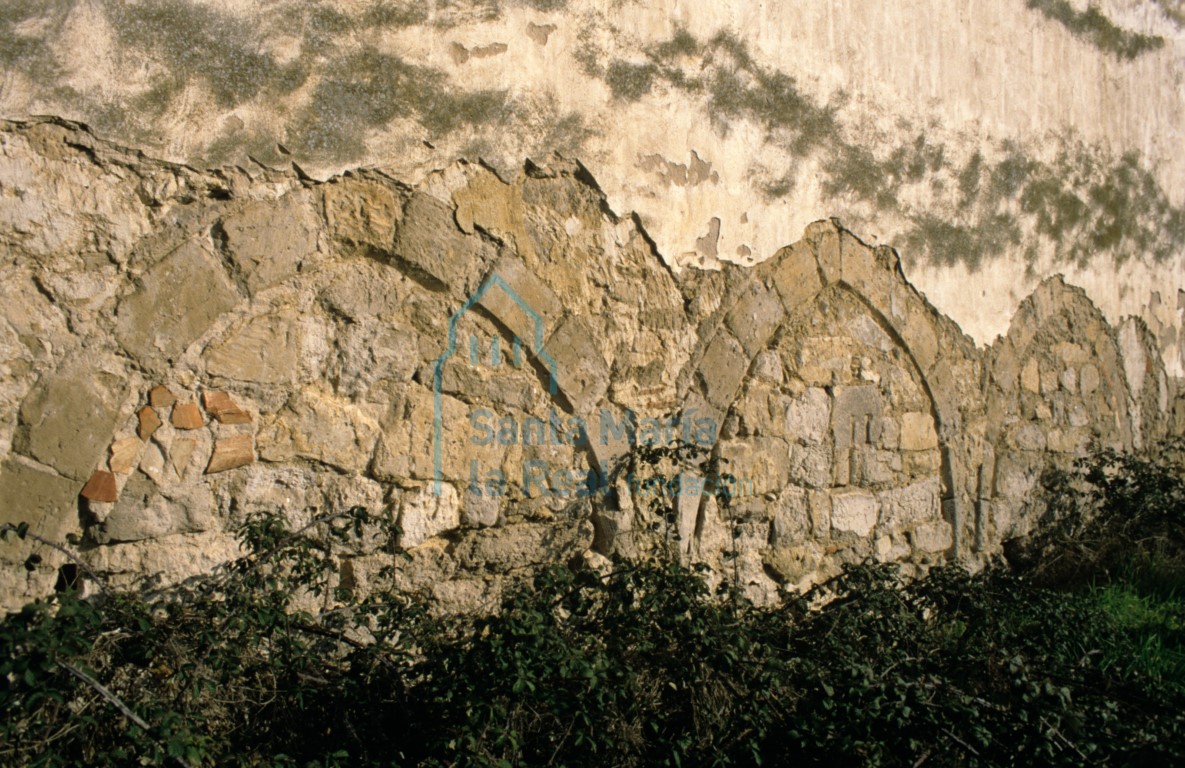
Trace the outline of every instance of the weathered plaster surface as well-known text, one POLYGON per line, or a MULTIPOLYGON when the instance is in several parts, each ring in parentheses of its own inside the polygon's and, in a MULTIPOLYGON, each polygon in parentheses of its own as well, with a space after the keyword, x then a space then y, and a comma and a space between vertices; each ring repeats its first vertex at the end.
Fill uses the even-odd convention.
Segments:
POLYGON ((1081 2, 902 0, 808 3, 587 0, 465 0, 248 3, 237 0, 58 0, 48 3, 16 3, 0 13, 0 112, 9 117, 56 113, 92 124, 103 135, 179 162, 299 167, 321 179, 356 166, 375 164, 414 184, 458 158, 483 159, 511 179, 526 156, 544 164, 552 150, 583 159, 618 212, 636 211, 664 258, 674 265, 764 261, 820 218, 837 217, 870 242, 897 246, 915 284, 981 346, 1003 333, 1020 302, 1053 273, 1084 289, 1112 324, 1137 314, 1155 333, 1169 373, 1185 374, 1185 155, 1178 150, 1185 132, 1185 27, 1177 0, 1104 0, 1092 16, 1081 2))

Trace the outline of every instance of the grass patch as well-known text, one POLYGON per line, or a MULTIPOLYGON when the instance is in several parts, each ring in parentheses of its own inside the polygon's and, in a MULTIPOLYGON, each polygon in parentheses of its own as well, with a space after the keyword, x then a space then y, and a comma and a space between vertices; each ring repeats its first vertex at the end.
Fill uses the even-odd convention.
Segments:
POLYGON ((1101 669, 1108 670, 1118 667, 1131 677, 1143 676, 1185 691, 1185 598, 1178 594, 1165 595, 1145 592, 1131 582, 1115 582, 1092 588, 1087 597, 1115 627, 1123 639, 1114 647, 1106 649, 1101 659, 1101 669))

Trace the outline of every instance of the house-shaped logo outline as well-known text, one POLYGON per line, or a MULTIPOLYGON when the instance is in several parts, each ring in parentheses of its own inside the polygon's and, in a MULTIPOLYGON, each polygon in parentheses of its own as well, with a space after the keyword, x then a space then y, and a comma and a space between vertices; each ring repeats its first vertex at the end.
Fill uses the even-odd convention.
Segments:
POLYGON ((501 288, 529 317, 533 325, 532 351, 536 358, 545 364, 549 377, 549 393, 553 398, 558 391, 556 362, 544 349, 544 336, 543 319, 525 300, 520 297, 500 275, 492 273, 449 319, 447 350, 435 361, 433 381, 434 409, 433 430, 433 464, 434 474, 433 491, 436 496, 442 495, 442 384, 444 364, 456 353, 456 330, 459 319, 477 303, 494 286, 501 288))

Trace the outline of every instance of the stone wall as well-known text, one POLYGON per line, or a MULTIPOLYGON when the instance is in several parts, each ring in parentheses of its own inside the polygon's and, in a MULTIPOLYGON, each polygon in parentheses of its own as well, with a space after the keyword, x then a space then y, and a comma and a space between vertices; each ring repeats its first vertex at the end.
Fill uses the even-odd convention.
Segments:
MULTIPOLYGON (((444 609, 487 605, 513 576, 541 562, 637 553, 654 544, 645 483, 611 472, 632 444, 687 439, 727 462, 738 492, 726 509, 709 493, 682 492, 672 530, 682 556, 739 579, 753 598, 769 602, 866 557, 901 562, 910 573, 952 558, 977 565, 1034 522, 1033 488, 1042 467, 1098 445, 1137 449, 1182 426, 1185 403, 1162 367, 1157 338, 1137 319, 1113 329, 1082 292, 1052 277, 1021 305, 1006 336, 981 350, 907 282, 895 250, 867 245, 836 221, 815 222, 800 241, 755 267, 673 273, 635 218, 615 215, 586 168, 559 156, 527 165, 508 182, 482 164, 456 163, 410 188, 377 169, 355 170, 320 183, 295 170, 199 170, 154 160, 97 139, 76 123, 49 119, 0 124, 0 293, 6 297, 0 324, 0 522, 28 521, 46 539, 73 540, 85 563, 125 583, 141 578, 183 579, 235 556, 234 527, 252 512, 280 509, 297 525, 322 511, 358 504, 398 519, 410 561, 402 570, 405 587, 429 591, 444 609)), ((2 545, 5 606, 53 589, 62 555, 41 546, 42 563, 26 572, 24 543, 2 545)), ((341 554, 341 579, 360 586, 393 555, 365 547, 341 554)))

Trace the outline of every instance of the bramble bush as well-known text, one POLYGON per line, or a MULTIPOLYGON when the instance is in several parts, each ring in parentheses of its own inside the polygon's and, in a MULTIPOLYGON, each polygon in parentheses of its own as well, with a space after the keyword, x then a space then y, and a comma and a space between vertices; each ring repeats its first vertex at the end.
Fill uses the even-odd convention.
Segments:
MULTIPOLYGON (((425 599, 392 588, 400 557, 392 521, 355 508, 327 514, 295 532, 281 513, 251 517, 240 531, 245 556, 215 573, 169 589, 116 592, 105 587, 87 600, 68 589, 7 616, 0 625, 0 764, 18 766, 393 766, 861 764, 889 766, 1168 765, 1185 763, 1185 673, 1168 658, 1182 636, 1180 593, 1147 592, 1155 568, 1174 565, 1166 542, 1136 582, 1116 570, 1107 579, 1045 581, 1046 571, 997 565, 973 576, 952 565, 906 583, 891 564, 863 563, 775 608, 754 606, 727 580, 713 593, 699 570, 682 565, 661 548, 648 558, 613 561, 607 569, 549 565, 507 590, 499 611, 477 616, 436 616, 425 599), (393 566, 365 596, 336 586, 337 552, 360 539, 388 541, 393 566), (1155 616, 1160 647, 1149 650, 1147 613, 1155 616)), ((1076 481, 1051 482, 1049 504, 1055 518, 1041 552, 1086 546, 1084 563, 1117 563, 1150 539, 1122 520, 1153 520, 1163 543, 1177 536, 1182 482, 1167 464, 1102 455, 1080 465, 1076 481), (1112 549, 1093 536, 1108 524, 1129 536, 1112 549)), ((27 528, 10 526, 8 536, 29 536, 27 528)))

